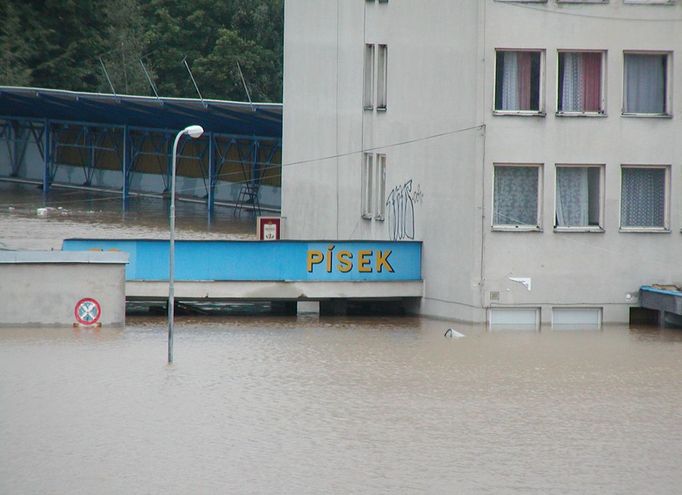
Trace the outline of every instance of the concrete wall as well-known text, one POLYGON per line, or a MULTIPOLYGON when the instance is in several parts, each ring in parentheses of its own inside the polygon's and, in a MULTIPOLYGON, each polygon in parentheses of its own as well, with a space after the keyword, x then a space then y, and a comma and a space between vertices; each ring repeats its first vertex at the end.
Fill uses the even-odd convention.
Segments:
POLYGON ((486 320, 488 307, 541 307, 543 321, 550 321, 552 306, 602 306, 604 321, 624 322, 641 283, 682 281, 682 265, 673 261, 680 257, 682 168, 682 66, 677 59, 682 51, 681 2, 665 5, 626 5, 620 0, 605 3, 507 2, 492 0, 393 2, 326 0, 317 1, 287 0, 285 8, 284 160, 283 197, 284 233, 291 238, 389 238, 388 221, 364 220, 360 214, 362 151, 387 153, 387 194, 411 181, 415 239, 424 240, 423 265, 425 292, 420 309, 424 314, 477 321, 486 320), (604 164, 604 232, 554 232, 555 164, 604 164), (620 232, 621 164, 670 165, 670 231, 664 233, 620 232), (495 48, 543 50, 544 116, 498 116, 493 113, 495 48), (623 83, 623 50, 659 50, 672 52, 672 118, 622 117, 623 83), (606 117, 556 117, 558 49, 606 50, 606 117), (495 163, 542 164, 540 232, 500 232, 492 229, 493 169, 495 163), (364 43, 388 44, 388 109, 384 112, 362 111, 364 43), (531 291, 509 277, 530 277, 531 291))
POLYGON ((11 251, 0 251, 0 325, 21 326, 47 325, 52 326, 72 325, 77 322, 74 313, 76 305, 82 298, 92 298, 99 302, 101 309, 100 321, 102 325, 121 326, 125 324, 125 287, 124 270, 128 254, 111 252, 11 251))
POLYGON ((480 211, 475 202, 482 183, 476 164, 482 162, 483 140, 481 129, 477 129, 479 86, 473 81, 457 86, 465 75, 483 74, 478 49, 480 2, 444 2, 439 0, 393 3, 334 0, 315 1, 289 0, 285 4, 285 43, 283 197, 284 232, 288 238, 392 239, 390 212, 384 221, 361 218, 361 172, 363 151, 387 154, 386 197, 394 190, 403 192, 411 181, 410 200, 414 207, 414 218, 409 230, 414 230, 414 239, 424 241, 423 276, 426 281, 422 312, 466 319, 482 319, 479 300, 480 211), (363 110, 363 59, 365 42, 388 45, 388 95, 386 111, 363 110), (424 29, 414 30, 414 19, 423 19, 424 29))

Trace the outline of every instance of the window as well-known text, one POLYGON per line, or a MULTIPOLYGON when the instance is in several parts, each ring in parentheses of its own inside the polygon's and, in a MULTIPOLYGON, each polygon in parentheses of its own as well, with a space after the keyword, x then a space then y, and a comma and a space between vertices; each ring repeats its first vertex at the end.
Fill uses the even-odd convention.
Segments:
POLYGON ((503 229, 510 227, 514 229, 523 228, 527 230, 539 230, 539 213, 540 167, 536 165, 495 165, 494 169, 493 218, 493 227, 503 229))
POLYGON ((559 52, 558 98, 557 109, 560 114, 581 113, 603 113, 605 108, 603 95, 604 65, 604 52, 559 52))
POLYGON ((496 54, 495 112, 518 112, 541 113, 541 65, 542 53, 538 51, 516 51, 498 50, 496 54))
POLYGON ((668 230, 668 198, 669 166, 650 166, 646 167, 634 166, 622 166, 621 196, 621 229, 629 229, 640 230, 645 229, 668 230))
POLYGON ((373 110, 375 106, 375 96, 376 98, 376 108, 379 110, 386 110, 387 102, 387 77, 388 73, 387 64, 388 53, 387 45, 383 44, 365 44, 364 67, 363 106, 365 110, 373 110))
POLYGON ((551 325, 554 330, 600 330, 602 322, 602 308, 596 307, 552 307, 552 320, 551 325))
POLYGON ((624 0, 624 3, 629 4, 664 4, 669 5, 674 4, 676 0, 624 0))
POLYGON ((624 114, 631 114, 668 115, 670 106, 668 91, 668 78, 669 54, 624 53, 624 114))
POLYGON ((378 45, 377 66, 377 109, 385 110, 387 106, 387 45, 380 44, 378 45))
POLYGON ((363 153, 361 193, 362 217, 366 219, 374 219, 380 221, 384 220, 385 215, 386 167, 386 154, 381 154, 363 153))
POLYGON ((555 217, 555 230, 601 230, 602 223, 603 171, 603 166, 579 166, 557 165, 556 172, 555 217))
POLYGON ((374 176, 374 170, 373 163, 374 155, 371 153, 363 153, 362 180, 361 188, 362 194, 362 217, 368 219, 372 218, 373 202, 373 192, 374 186, 373 182, 374 176))
POLYGON ((372 110, 374 107, 374 93, 373 95, 374 87, 374 44, 365 44, 364 63, 364 76, 363 99, 363 105, 365 110, 372 110))
POLYGON ((490 330, 515 330, 538 331, 540 327, 540 308, 532 308, 516 307, 504 308, 496 307, 489 309, 488 316, 488 322, 490 330))
POLYGON ((385 204, 386 200, 385 195, 386 186, 385 188, 386 180, 386 154, 376 154, 376 161, 377 166, 376 177, 377 192, 376 201, 375 220, 384 220, 385 216, 385 204))

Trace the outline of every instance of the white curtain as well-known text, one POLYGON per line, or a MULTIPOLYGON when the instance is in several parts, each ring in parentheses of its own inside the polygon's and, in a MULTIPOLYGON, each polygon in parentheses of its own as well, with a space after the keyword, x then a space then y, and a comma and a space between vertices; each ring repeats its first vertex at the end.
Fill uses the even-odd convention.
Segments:
POLYGON ((622 168, 621 214, 621 226, 626 227, 665 227, 665 169, 622 168))
POLYGON ((556 183, 557 187, 556 207, 557 219, 557 226, 585 226, 589 225, 589 189, 588 168, 584 167, 559 167, 557 171, 556 183))
POLYGON ((503 64, 501 110, 517 110, 520 108, 519 93, 519 85, 517 52, 503 52, 503 64))
POLYGON ((625 78, 626 92, 625 111, 631 113, 665 113, 665 92, 666 78, 665 55, 625 54, 625 78))
POLYGON ((561 97, 561 110, 567 112, 578 112, 583 111, 584 107, 583 95, 585 94, 583 72, 583 60, 582 53, 563 53, 564 66, 562 82, 563 84, 563 89, 561 97))
POLYGON ((537 225, 538 221, 537 215, 538 209, 538 167, 503 167, 495 167, 494 192, 494 216, 493 221, 495 225, 537 225))

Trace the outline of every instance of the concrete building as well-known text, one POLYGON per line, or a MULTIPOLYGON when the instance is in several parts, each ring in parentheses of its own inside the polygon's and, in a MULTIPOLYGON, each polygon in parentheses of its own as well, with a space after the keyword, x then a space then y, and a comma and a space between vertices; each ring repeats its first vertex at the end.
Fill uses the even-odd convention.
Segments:
POLYGON ((287 0, 285 7, 285 55, 282 212, 286 238, 389 239, 422 239, 424 292, 418 312, 428 315, 497 324, 595 324, 628 321, 641 284, 682 282, 682 62, 682 4, 675 0, 546 0, 542 1, 464 0, 393 1, 389 0, 287 0))

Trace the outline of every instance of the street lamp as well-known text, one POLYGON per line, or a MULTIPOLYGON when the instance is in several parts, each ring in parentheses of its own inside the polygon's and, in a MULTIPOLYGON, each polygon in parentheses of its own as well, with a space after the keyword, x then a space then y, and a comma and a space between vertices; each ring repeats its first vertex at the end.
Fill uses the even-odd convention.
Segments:
POLYGON ((171 192, 170 215, 170 235, 169 258, 169 285, 168 308, 168 363, 173 363, 173 336, 174 314, 174 255, 175 233, 175 193, 177 148, 180 138, 185 134, 195 139, 200 137, 204 131, 202 127, 198 125, 191 125, 177 133, 174 143, 172 155, 171 192))

